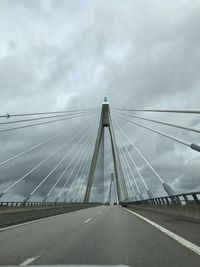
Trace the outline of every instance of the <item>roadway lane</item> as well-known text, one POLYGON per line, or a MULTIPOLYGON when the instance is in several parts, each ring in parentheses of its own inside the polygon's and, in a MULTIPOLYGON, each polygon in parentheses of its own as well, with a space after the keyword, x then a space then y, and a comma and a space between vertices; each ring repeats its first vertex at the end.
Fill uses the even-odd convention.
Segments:
POLYGON ((194 220, 181 219, 181 217, 175 216, 170 216, 165 214, 149 211, 150 210, 133 209, 129 209, 132 210, 145 217, 159 224, 173 232, 174 232, 184 238, 191 242, 195 243, 196 245, 200 246, 200 223, 194 220))
POLYGON ((0 265, 9 265, 25 263, 38 264, 125 264, 131 266, 143 266, 154 267, 158 266, 195 267, 199 266, 200 258, 198 255, 144 221, 120 207, 116 206, 107 207, 101 206, 84 210, 74 212, 36 222, 5 230, 0 232, 0 242, 1 246, 0 253, 0 265))

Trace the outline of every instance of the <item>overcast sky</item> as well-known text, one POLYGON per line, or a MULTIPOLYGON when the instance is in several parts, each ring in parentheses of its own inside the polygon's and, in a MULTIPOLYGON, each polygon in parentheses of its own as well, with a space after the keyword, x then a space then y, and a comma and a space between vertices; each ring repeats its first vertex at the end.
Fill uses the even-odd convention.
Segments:
MULTIPOLYGON (((193 109, 199 109, 200 89, 200 77, 199 73, 200 59, 200 2, 196 0, 153 0, 100 0, 75 0, 0 0, 0 114, 11 113, 53 111, 86 108, 100 108, 106 93, 111 107, 193 109)), ((113 120, 117 120, 130 137, 155 168, 163 179, 171 185, 176 192, 200 191, 200 154, 185 146, 120 120, 113 116, 113 120)), ((0 133, 0 162, 56 134, 59 130, 76 126, 83 122, 84 118, 79 118, 74 122, 66 124, 61 123, 4 133, 0 133)), ((55 148, 63 143, 61 138, 58 142, 24 157, 1 168, 1 188, 5 189, 55 148)), ((11 190, 3 199, 23 199, 57 162, 59 157, 54 161, 11 190)), ((140 115, 178 124, 200 128, 200 115, 162 114, 140 113, 140 115)), ((128 147, 147 183, 155 195, 161 195, 165 194, 155 177, 127 143, 128 147)), ((200 144, 198 134, 145 122, 139 121, 143 124, 150 126, 192 143, 200 144)), ((105 177, 113 170, 110 147, 106 139, 105 156, 105 177)), ((50 186, 47 182, 38 192, 35 197, 39 199, 46 194, 50 186)), ((97 128, 98 124, 98 113, 87 122, 88 128, 91 123, 97 128)), ((55 197, 62 185, 58 185, 53 195, 55 197)), ((145 196, 144 188, 138 179, 141 189, 145 196)), ((83 136, 83 125, 79 134, 83 136)), ((56 180, 57 174, 52 179, 56 180)), ((2 117, 1 122, 6 121, 2 117)), ((2 124, 1 129, 6 127, 2 124)))

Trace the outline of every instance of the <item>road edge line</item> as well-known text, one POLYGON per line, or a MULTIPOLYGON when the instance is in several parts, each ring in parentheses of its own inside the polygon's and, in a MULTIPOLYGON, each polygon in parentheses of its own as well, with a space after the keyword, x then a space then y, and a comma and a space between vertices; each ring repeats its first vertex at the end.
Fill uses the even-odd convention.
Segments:
POLYGON ((189 249, 195 253, 200 256, 200 247, 197 245, 178 235, 164 227, 158 224, 143 216, 126 208, 122 208, 127 211, 133 214, 139 218, 145 221, 156 228, 157 229, 164 233, 168 236, 170 237, 179 243, 183 246, 189 249))

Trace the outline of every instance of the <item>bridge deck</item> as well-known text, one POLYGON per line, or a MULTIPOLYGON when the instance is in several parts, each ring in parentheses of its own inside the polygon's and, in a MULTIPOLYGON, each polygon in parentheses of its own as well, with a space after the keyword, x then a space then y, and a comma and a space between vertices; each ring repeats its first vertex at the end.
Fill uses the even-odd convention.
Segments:
MULTIPOLYGON (((0 230, 0 241, 1 245, 0 256, 0 264, 10 265, 19 264, 32 261, 32 264, 125 264, 131 266, 150 266, 154 267, 159 266, 173 266, 180 267, 185 266, 196 267, 199 263, 199 256, 194 252, 180 244, 173 239, 133 214, 118 206, 101 206, 61 215, 54 217, 32 222, 19 226, 0 230)), ((200 243, 200 226, 199 224, 185 221, 181 222, 176 219, 169 218, 156 214, 140 211, 139 213, 155 221, 170 230, 171 230, 197 245, 200 243)))

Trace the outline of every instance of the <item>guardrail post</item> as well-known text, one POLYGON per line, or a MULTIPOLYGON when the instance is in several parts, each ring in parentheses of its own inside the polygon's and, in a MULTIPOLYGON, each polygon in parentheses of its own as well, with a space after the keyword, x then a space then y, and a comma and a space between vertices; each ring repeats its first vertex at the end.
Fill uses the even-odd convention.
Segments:
POLYGON ((171 205, 174 204, 176 204, 175 197, 174 196, 170 196, 171 201, 171 205))
POLYGON ((165 198, 161 198, 160 201, 161 199, 161 205, 163 205, 164 207, 165 203, 165 198))
POLYGON ((188 200, 187 195, 184 194, 183 197, 185 201, 186 206, 187 205, 189 201, 188 200))
POLYGON ((180 204, 181 206, 181 203, 182 205, 181 200, 178 195, 174 197, 176 198, 176 204, 180 204))
POLYGON ((156 197, 154 200, 156 205, 160 204, 159 203, 158 199, 156 197))
POLYGON ((165 199, 168 206, 170 204, 169 201, 168 197, 165 197, 165 199))
POLYGON ((153 204, 154 205, 155 204, 153 199, 151 199, 146 203, 149 204, 153 204))

